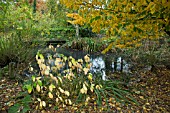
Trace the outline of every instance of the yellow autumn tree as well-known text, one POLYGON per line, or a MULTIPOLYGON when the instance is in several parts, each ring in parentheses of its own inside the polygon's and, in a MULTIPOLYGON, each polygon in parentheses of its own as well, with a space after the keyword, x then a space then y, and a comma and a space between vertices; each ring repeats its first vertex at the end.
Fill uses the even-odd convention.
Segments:
POLYGON ((85 21, 84 18, 82 18, 79 14, 75 13, 67 13, 67 17, 69 17, 74 20, 68 20, 68 22, 72 24, 76 24, 83 25, 85 21))
POLYGON ((122 48, 125 47, 135 47, 140 46, 140 45, 143 40, 150 39, 148 40, 156 39, 165 34, 165 32, 163 31, 169 32, 170 30, 170 1, 168 0, 60 0, 60 3, 65 5, 68 8, 78 11, 78 14, 83 18, 83 22, 79 20, 75 21, 82 24, 83 23, 84 23, 91 26, 93 32, 99 32, 103 29, 105 31, 109 39, 113 36, 116 36, 116 38, 112 38, 113 40, 110 44, 103 52, 104 53, 106 52, 114 46, 122 48))
POLYGON ((71 23, 76 29, 76 37, 79 37, 79 25, 83 25, 85 21, 84 20, 79 14, 75 13, 67 13, 67 15, 65 15, 73 20, 68 20, 67 22, 71 23))

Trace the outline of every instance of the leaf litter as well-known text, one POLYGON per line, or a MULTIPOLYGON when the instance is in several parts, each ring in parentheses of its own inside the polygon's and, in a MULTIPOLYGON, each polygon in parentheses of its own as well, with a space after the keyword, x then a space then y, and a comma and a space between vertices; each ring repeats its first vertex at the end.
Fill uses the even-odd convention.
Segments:
MULTIPOLYGON (((132 82, 130 82, 131 84, 127 87, 130 87, 133 93, 133 97, 138 101, 139 105, 133 104, 125 104, 118 102, 113 98, 110 98, 108 102, 109 106, 109 108, 105 105, 107 105, 106 101, 102 98, 102 105, 101 107, 97 106, 97 103, 93 101, 95 99, 92 99, 89 103, 74 105, 74 104, 69 106, 63 105, 58 106, 52 105, 46 105, 46 108, 41 110, 36 108, 36 103, 32 102, 32 104, 30 104, 31 109, 28 113, 35 112, 49 113, 62 112, 78 112, 76 111, 83 112, 112 112, 119 113, 124 112, 131 113, 136 112, 134 113, 148 112, 152 113, 153 112, 161 112, 168 113, 170 112, 169 107, 170 109, 170 70, 166 69, 157 70, 153 72, 149 71, 145 72, 140 72, 139 75, 141 76, 133 76, 131 79, 132 82), (136 80, 138 81, 133 81, 136 80)), ((21 86, 23 85, 19 83, 15 80, 13 80, 5 78, 1 78, 0 83, 0 99, 1 97, 0 104, 0 111, 8 111, 9 107, 14 105, 17 102, 16 97, 20 95, 20 93, 22 90, 21 86)))

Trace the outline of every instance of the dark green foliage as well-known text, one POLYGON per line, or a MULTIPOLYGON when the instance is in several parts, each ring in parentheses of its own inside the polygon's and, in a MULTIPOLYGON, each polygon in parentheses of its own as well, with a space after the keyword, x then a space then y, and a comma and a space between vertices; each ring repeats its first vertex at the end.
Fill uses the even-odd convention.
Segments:
POLYGON ((17 101, 18 102, 13 105, 15 106, 11 106, 8 111, 8 113, 15 113, 19 112, 22 113, 26 113, 29 109, 30 111, 30 108, 29 103, 32 102, 31 97, 30 95, 26 95, 25 97, 17 101))
POLYGON ((81 37, 96 37, 97 35, 97 34, 92 32, 92 29, 82 27, 81 26, 79 30, 80 36, 81 37))

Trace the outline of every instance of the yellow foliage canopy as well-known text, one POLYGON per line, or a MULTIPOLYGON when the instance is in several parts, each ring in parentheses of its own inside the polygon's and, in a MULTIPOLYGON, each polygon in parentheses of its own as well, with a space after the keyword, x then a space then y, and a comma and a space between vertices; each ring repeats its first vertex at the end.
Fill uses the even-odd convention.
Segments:
POLYGON ((105 53, 106 52, 115 45, 115 46, 120 47, 130 47, 128 46, 138 47, 141 43, 142 40, 149 39, 154 39, 158 38, 163 35, 165 34, 164 30, 170 30, 170 27, 168 27, 170 24, 170 1, 166 0, 60 0, 60 3, 63 4, 68 8, 70 8, 78 11, 79 17, 77 20, 76 17, 73 23, 80 24, 86 23, 92 27, 92 31, 95 32, 99 32, 102 30, 106 31, 106 33, 109 37, 112 36, 118 36, 118 38, 112 42, 104 52, 105 53))
POLYGON ((68 12, 67 17, 73 18, 71 19, 75 19, 72 21, 68 20, 68 22, 72 24, 76 24, 83 25, 85 21, 79 14, 75 13, 69 13, 68 12))

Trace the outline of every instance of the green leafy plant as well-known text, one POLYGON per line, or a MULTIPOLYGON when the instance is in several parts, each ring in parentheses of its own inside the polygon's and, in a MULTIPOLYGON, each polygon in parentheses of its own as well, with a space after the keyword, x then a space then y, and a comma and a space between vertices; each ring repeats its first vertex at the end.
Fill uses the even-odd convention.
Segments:
POLYGON ((17 103, 16 103, 12 106, 9 108, 8 113, 25 113, 30 110, 29 102, 30 104, 32 102, 31 97, 31 96, 27 94, 25 97, 17 101, 17 103))

